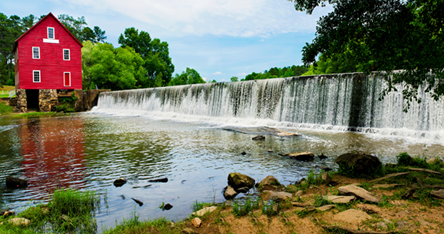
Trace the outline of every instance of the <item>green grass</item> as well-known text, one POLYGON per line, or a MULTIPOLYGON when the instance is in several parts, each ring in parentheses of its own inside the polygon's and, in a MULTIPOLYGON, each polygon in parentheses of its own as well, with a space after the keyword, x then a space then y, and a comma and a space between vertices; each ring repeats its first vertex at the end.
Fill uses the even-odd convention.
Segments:
POLYGON ((0 225, 0 233, 42 233, 46 232, 63 233, 73 232, 74 233, 96 233, 97 229, 97 223, 94 217, 94 211, 99 207, 100 197, 96 192, 88 191, 80 191, 68 188, 55 190, 49 203, 45 205, 41 204, 34 207, 31 207, 20 213, 16 216, 28 219, 32 222, 29 226, 17 228, 10 225, 6 220, 12 217, 5 218, 1 217, 0 221, 7 225, 0 225), (3 227, 10 231, 7 232, 3 232, 3 227))
POLYGON ((12 113, 13 112, 13 108, 12 107, 7 105, 2 102, 0 102, 0 113, 1 115, 8 114, 12 113))
POLYGON ((193 212, 195 212, 204 208, 204 207, 213 205, 212 203, 202 202, 198 202, 197 200, 192 204, 192 208, 193 212))
POLYGON ((52 112, 31 112, 29 113, 17 114, 12 117, 17 118, 33 118, 49 116, 54 116, 63 115, 65 114, 60 114, 56 113, 56 114, 52 112))
POLYGON ((139 215, 132 211, 132 217, 129 219, 125 219, 115 227, 111 229, 106 229, 102 232, 105 234, 124 234, 129 233, 127 234, 146 233, 173 233, 171 234, 178 233, 182 233, 182 229, 180 225, 176 227, 171 227, 171 222, 163 218, 165 217, 152 220, 144 221, 139 221, 139 215))

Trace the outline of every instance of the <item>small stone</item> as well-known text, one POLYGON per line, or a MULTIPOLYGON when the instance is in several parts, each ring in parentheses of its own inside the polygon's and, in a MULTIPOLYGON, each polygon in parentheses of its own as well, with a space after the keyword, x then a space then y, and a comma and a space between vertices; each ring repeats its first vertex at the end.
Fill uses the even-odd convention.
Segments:
POLYGON ((191 224, 192 222, 193 226, 197 228, 201 226, 202 222, 201 219, 200 219, 196 217, 197 218, 192 219, 191 224))
POLYGON ((355 200, 357 198, 354 196, 337 196, 332 195, 328 196, 324 196, 323 198, 335 204, 346 204, 350 202, 355 200))
POLYGON ((170 223, 171 228, 172 227, 176 226, 175 225, 175 224, 172 220, 170 223))
POLYGON ((317 210, 323 211, 327 211, 335 207, 335 205, 325 205, 316 209, 319 209, 317 210))
POLYGON ((153 179, 147 181, 149 182, 160 182, 164 183, 168 182, 168 178, 161 178, 157 179, 153 179))
POLYGON ((333 218, 339 221, 348 222, 348 223, 357 224, 361 223, 361 222, 372 218, 366 213, 363 211, 354 209, 350 209, 345 211, 344 211, 337 214, 333 216, 333 218))
POLYGON ((68 222, 70 218, 66 215, 62 214, 61 216, 62 217, 60 218, 66 222, 68 222))
MULTIPOLYGON (((322 154, 317 157, 321 160, 323 160, 328 158, 328 157, 322 154)), ((331 168, 328 168, 327 166, 327 168, 331 170, 331 168)), ((328 171, 326 170, 322 169, 325 171, 328 171)))
POLYGON ((322 173, 321 176, 322 179, 326 184, 330 184, 331 180, 332 180, 330 176, 327 171, 326 171, 322 173))
POLYGON ((240 187, 242 188, 237 188, 236 191, 240 193, 246 193, 251 189, 248 187, 240 187))
POLYGON ((443 164, 443 161, 441 159, 434 157, 436 158, 432 158, 426 161, 428 164, 443 164))
POLYGON ((355 185, 346 185, 348 186, 343 186, 338 188, 339 193, 341 194, 348 195, 350 194, 365 200, 370 202, 379 203, 379 198, 376 197, 372 194, 366 190, 355 185))
POLYGON ((224 195, 225 199, 229 200, 230 199, 234 198, 238 193, 230 186, 227 186, 224 192, 224 195))
POLYGON ((295 196, 299 196, 299 197, 303 195, 303 191, 301 190, 297 191, 295 194, 295 196))
POLYGON ((296 152, 284 154, 281 156, 287 156, 293 159, 299 160, 302 161, 313 161, 314 159, 314 154, 310 152, 306 151, 302 151, 304 152, 296 152))
POLYGON ((264 190, 261 194, 261 199, 265 201, 270 199, 276 201, 283 201, 287 199, 290 199, 294 196, 290 193, 286 192, 278 192, 270 190, 264 190))
POLYGON ((116 187, 120 187, 124 185, 127 181, 125 178, 118 178, 120 179, 116 179, 114 182, 114 186, 116 187))
POLYGON ((272 205, 272 209, 275 214, 279 213, 280 209, 279 203, 275 203, 272 205))
POLYGON ((15 212, 13 211, 4 211, 3 213, 3 217, 7 217, 15 214, 15 212))
POLYGON ((430 192, 431 195, 441 199, 444 199, 444 189, 438 189, 440 190, 435 190, 430 192))
POLYGON ((268 149, 267 152, 272 153, 273 151, 274 150, 268 149))
POLYGON ((242 155, 246 155, 246 152, 245 151, 240 154, 242 155))
POLYGON ((14 225, 18 226, 23 225, 23 226, 27 226, 29 225, 31 221, 27 219, 23 218, 13 218, 9 220, 8 221, 8 222, 14 225))
POLYGON ((211 207, 207 207, 193 213, 192 214, 196 216, 200 216, 200 217, 207 213, 208 212, 212 212, 216 210, 217 208, 217 206, 209 206, 211 207))
POLYGON ((265 140, 265 136, 261 135, 260 135, 253 137, 252 140, 265 140))
POLYGON ((407 230, 411 231, 417 228, 416 227, 416 226, 406 221, 401 221, 401 220, 396 222, 396 227, 401 230, 407 230))
POLYGON ((376 222, 376 227, 382 229, 383 230, 387 230, 388 228, 387 224, 384 222, 378 222, 377 224, 376 222))
POLYGON ((185 230, 184 228, 182 232, 186 234, 192 234, 196 233, 193 229, 189 228, 185 228, 185 230))

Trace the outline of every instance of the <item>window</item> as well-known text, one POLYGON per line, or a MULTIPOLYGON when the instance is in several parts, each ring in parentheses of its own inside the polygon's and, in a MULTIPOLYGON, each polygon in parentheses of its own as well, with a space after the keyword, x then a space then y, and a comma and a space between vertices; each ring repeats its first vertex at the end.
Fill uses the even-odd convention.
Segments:
POLYGON ((70 50, 68 49, 63 49, 63 59, 66 60, 70 60, 70 50))
POLYGON ((71 81, 70 72, 64 72, 64 86, 71 86, 71 81))
POLYGON ((36 83, 40 83, 41 81, 40 71, 38 70, 34 70, 33 73, 33 82, 36 83))
POLYGON ((52 27, 48 27, 47 29, 47 33, 48 39, 54 39, 54 28, 52 27))
POLYGON ((40 59, 40 52, 39 47, 32 47, 32 53, 33 59, 40 59))

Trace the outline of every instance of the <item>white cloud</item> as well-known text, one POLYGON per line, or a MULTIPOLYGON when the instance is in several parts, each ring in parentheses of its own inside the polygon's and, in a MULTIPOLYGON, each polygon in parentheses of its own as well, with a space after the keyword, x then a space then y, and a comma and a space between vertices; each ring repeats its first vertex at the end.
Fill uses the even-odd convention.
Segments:
POLYGON ((208 82, 208 78, 204 77, 201 78, 206 82, 208 82))
POLYGON ((214 73, 211 74, 214 75, 222 75, 222 72, 218 71, 214 73))
POLYGON ((306 15, 305 12, 296 12, 292 3, 285 0, 214 0, 210 1, 206 0, 164 0, 160 1, 154 0, 57 0, 66 3, 72 8, 82 8, 96 14, 101 14, 116 17, 128 17, 138 22, 161 28, 164 33, 177 36, 196 35, 200 36, 208 34, 222 36, 247 37, 253 37, 257 36, 264 37, 275 34, 291 32, 314 32, 317 21, 320 15, 327 13, 331 9, 322 9, 317 11, 312 15, 306 15))

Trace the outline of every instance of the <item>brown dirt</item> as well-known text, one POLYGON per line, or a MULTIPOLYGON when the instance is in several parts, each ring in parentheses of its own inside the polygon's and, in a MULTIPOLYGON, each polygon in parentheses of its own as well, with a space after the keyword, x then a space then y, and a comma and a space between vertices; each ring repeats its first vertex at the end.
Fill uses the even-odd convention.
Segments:
MULTIPOLYGON (((380 206, 373 204, 357 202, 349 208, 361 210, 372 216, 372 219, 359 223, 355 223, 339 222, 334 219, 334 215, 346 209, 347 208, 337 207, 325 212, 313 212, 304 217, 300 217, 296 214, 305 208, 301 207, 291 207, 285 210, 279 215, 270 218, 262 214, 260 210, 254 211, 254 214, 242 217, 235 217, 231 211, 231 208, 219 209, 214 212, 208 218, 204 219, 201 228, 196 228, 192 227, 196 233, 237 233, 241 234, 254 233, 305 233, 329 233, 322 229, 321 225, 337 225, 357 230, 378 231, 386 231, 377 228, 376 223, 380 222, 385 220, 394 223, 398 221, 406 221, 411 224, 409 230, 390 229, 399 233, 444 233, 444 207, 442 202, 440 206, 425 206, 418 202, 414 202, 409 200, 388 200, 391 205, 380 206)), ((342 185, 367 182, 367 179, 353 179, 342 176, 335 176, 334 180, 340 183, 333 187, 324 185, 318 186, 311 186, 301 198, 305 202, 313 204, 316 195, 325 195, 337 192, 337 188, 342 185)), ((393 190, 378 188, 372 189, 370 186, 369 191, 374 193, 377 197, 382 197, 382 195, 391 196, 396 192, 398 188, 391 189, 393 190)), ((187 228, 192 226, 186 224, 187 228)))

